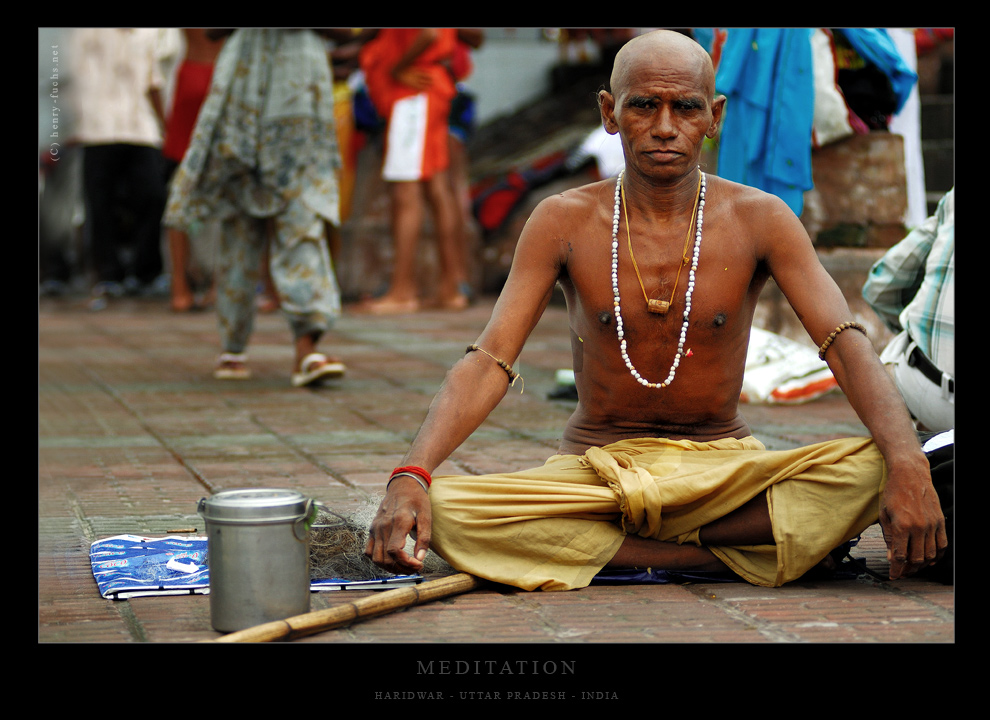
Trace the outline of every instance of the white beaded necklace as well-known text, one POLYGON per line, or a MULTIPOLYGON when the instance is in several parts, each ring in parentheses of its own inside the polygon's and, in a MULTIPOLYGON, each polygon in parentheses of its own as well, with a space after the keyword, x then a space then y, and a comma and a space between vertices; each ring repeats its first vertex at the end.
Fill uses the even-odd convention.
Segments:
POLYGON ((691 300, 695 285, 695 277, 699 259, 701 246, 706 186, 705 174, 701 172, 700 194, 698 204, 696 235, 691 266, 685 298, 684 318, 680 333, 677 350, 666 380, 660 383, 649 382, 636 369, 628 355, 622 320, 618 279, 618 235, 622 187, 622 173, 620 172, 616 182, 612 235, 612 267, 611 272, 617 331, 622 357, 632 376, 642 385, 652 388, 664 388, 671 384, 675 376, 680 360, 683 355, 691 308, 691 300))

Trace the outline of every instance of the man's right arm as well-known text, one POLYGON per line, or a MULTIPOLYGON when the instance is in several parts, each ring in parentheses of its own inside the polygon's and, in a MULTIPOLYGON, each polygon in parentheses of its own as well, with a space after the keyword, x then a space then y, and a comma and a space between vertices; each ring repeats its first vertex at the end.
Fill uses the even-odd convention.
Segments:
MULTIPOLYGON (((508 385, 506 373, 487 357, 476 351, 458 361, 449 371, 441 388, 431 404, 428 414, 400 465, 419 467, 431 473, 476 429, 481 425, 505 394, 508 385)), ((366 552, 376 564, 394 573, 412 573, 422 570, 422 561, 430 545, 432 520, 429 495, 418 481, 408 476, 400 476, 389 482, 385 496, 371 525, 366 552), (405 552, 406 539, 411 534, 417 539, 411 556, 405 552)))
MULTIPOLYGON (((527 338, 549 303, 560 269, 557 235, 563 222, 557 199, 550 199, 539 206, 528 221, 518 241, 510 273, 487 325, 475 344, 485 351, 469 352, 450 369, 401 465, 419 467, 431 473, 479 427, 504 396, 509 386, 509 376, 494 358, 514 365, 527 338)), ((432 521, 428 494, 414 478, 401 476, 390 482, 385 497, 371 526, 366 553, 377 564, 391 572, 401 573, 418 572, 429 546, 432 521), (407 535, 417 537, 412 557, 404 550, 407 535)))

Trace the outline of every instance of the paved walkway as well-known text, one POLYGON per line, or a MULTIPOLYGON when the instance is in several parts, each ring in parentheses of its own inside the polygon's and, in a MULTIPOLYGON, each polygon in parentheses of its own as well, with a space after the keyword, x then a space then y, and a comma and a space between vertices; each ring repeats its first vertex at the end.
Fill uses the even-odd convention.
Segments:
MULTIPOLYGON (((250 352, 253 380, 216 382, 210 373, 217 350, 214 314, 172 315, 161 301, 119 300, 100 313, 86 310, 82 301, 44 299, 39 314, 39 641, 43 643, 170 643, 214 640, 207 596, 106 600, 99 596, 87 552, 93 540, 124 533, 159 536, 179 527, 205 531, 196 503, 216 490, 241 486, 293 487, 343 512, 354 510, 382 491, 387 472, 399 462, 446 370, 477 337, 492 307, 485 301, 461 313, 428 312, 395 318, 344 316, 324 349, 342 355, 350 369, 345 379, 319 390, 291 389, 289 335, 279 315, 260 316, 250 352)), ((528 593, 490 587, 295 641, 299 643, 403 643, 460 645, 431 668, 401 665, 395 671, 407 677, 461 668, 475 681, 491 675, 491 668, 443 665, 442 661, 490 659, 497 648, 552 644, 558 674, 566 674, 568 658, 594 657, 588 646, 606 643, 951 643, 954 639, 954 589, 920 580, 881 582, 864 575, 856 579, 803 582, 771 591, 741 583, 587 588, 569 593, 528 593), (467 654, 476 642, 487 648, 480 657, 467 654)), ((517 365, 525 379, 525 393, 510 392, 488 421, 438 472, 470 473, 509 471, 541 463, 552 453, 572 403, 548 398, 556 369, 569 367, 569 343, 564 310, 551 306, 517 365)), ((754 432, 772 449, 865 432, 842 395, 836 394, 801 407, 746 407, 754 432)), ((854 552, 876 572, 887 571, 882 539, 873 527, 854 552)), ((314 611, 370 594, 348 592, 313 595, 314 611)), ((617 694, 611 683, 582 681, 580 691, 617 694)), ((534 691, 553 690, 552 678, 532 678, 534 691)), ((401 684, 387 690, 397 693, 413 689, 401 684)))

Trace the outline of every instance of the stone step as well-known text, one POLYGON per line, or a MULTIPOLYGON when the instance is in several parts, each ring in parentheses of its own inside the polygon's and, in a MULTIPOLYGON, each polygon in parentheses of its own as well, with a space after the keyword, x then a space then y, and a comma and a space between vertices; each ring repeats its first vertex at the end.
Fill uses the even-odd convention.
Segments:
POLYGON ((954 138, 954 95, 923 95, 920 100, 921 108, 921 125, 922 141, 931 140, 944 140, 954 138))
POLYGON ((954 185, 954 141, 951 139, 922 141, 922 152, 925 176, 925 186, 928 191, 943 193, 949 190, 954 185))

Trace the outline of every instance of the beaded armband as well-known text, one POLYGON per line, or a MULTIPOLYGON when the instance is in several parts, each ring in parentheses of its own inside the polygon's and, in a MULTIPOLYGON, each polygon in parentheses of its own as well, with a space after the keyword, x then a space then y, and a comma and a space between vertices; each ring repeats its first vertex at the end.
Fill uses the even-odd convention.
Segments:
POLYGON ((827 350, 839 334, 845 330, 851 328, 855 329, 867 335, 865 327, 858 323, 850 321, 840 324, 827 338, 820 347, 818 354, 820 359, 824 360, 825 354, 827 350))
POLYGON ((476 344, 472 344, 466 348, 466 352, 480 351, 496 362, 506 373, 510 380, 510 387, 514 385, 516 379, 523 380, 521 387, 521 393, 524 389, 524 381, 519 373, 515 372, 509 364, 502 360, 494 356, 476 344))

